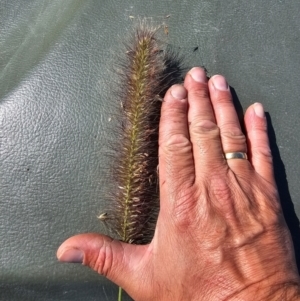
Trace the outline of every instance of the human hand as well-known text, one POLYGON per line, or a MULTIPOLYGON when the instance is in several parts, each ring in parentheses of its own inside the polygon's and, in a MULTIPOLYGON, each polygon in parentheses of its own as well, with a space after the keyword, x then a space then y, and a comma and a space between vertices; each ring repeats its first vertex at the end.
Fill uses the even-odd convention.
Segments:
POLYGON ((299 278, 294 256, 291 238, 283 217, 273 173, 272 158, 267 135, 267 126, 262 105, 257 103, 249 107, 245 114, 246 138, 242 132, 232 100, 228 85, 223 77, 218 75, 213 77, 207 82, 205 72, 199 68, 193 68, 186 76, 184 86, 176 85, 170 88, 162 105, 159 140, 160 211, 153 241, 148 245, 140 246, 126 244, 98 234, 81 234, 68 239, 59 248, 57 254, 60 261, 71 262, 81 262, 103 275, 125 289, 135 301, 173 300, 299 300, 299 278), (226 160, 223 154, 229 152, 248 152, 248 160, 242 159, 226 160))

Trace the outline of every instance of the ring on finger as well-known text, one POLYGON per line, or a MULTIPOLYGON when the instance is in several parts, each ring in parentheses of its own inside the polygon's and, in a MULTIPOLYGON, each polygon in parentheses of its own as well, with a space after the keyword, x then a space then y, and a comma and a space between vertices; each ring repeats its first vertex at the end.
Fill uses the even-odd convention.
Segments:
POLYGON ((234 159, 243 159, 247 160, 248 158, 246 153, 244 152, 230 152, 223 154, 225 155, 225 159, 227 160, 234 159))

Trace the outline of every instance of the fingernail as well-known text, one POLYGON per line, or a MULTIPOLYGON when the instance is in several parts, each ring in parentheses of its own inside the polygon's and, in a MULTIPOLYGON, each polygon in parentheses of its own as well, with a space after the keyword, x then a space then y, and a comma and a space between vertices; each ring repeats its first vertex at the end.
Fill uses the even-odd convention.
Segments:
POLYGON ((196 67, 192 68, 189 72, 189 73, 195 81, 201 83, 205 83, 207 82, 207 78, 206 73, 202 68, 198 67, 196 67))
POLYGON ((187 97, 187 93, 185 88, 183 86, 179 85, 174 85, 171 89, 171 94, 174 98, 178 99, 182 100, 180 99, 185 99, 187 97))
POLYGON ((227 91, 229 87, 227 82, 225 78, 223 76, 219 75, 216 75, 211 78, 213 84, 216 89, 223 91, 227 91))
POLYGON ((263 108, 262 104, 258 103, 255 103, 254 106, 254 110, 256 115, 261 118, 264 118, 265 116, 264 108, 263 108))
POLYGON ((65 251, 60 255, 59 260, 59 261, 71 263, 81 263, 83 262, 84 254, 81 250, 77 249, 69 249, 65 251))

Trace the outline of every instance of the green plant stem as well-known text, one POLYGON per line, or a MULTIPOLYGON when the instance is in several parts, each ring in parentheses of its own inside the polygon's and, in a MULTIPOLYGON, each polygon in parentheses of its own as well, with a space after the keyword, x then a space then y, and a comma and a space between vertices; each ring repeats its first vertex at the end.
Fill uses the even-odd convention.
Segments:
POLYGON ((122 289, 123 288, 119 287, 118 296, 118 301, 122 301, 122 289))

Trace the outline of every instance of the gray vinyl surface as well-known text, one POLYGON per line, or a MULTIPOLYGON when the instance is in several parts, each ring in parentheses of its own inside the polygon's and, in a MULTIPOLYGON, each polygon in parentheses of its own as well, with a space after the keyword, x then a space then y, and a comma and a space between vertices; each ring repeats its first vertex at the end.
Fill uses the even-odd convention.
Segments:
POLYGON ((106 231, 96 217, 105 207, 104 188, 108 180, 106 151, 116 120, 113 115, 111 89, 118 81, 111 67, 118 63, 116 54, 123 53, 122 43, 130 31, 136 19, 144 17, 155 24, 165 24, 169 30, 164 42, 179 50, 185 57, 186 67, 205 65, 210 76, 219 73, 225 75, 234 93, 236 104, 240 111, 257 101, 262 102, 268 114, 269 129, 275 163, 275 173, 286 218, 294 240, 298 263, 300 263, 300 240, 299 229, 300 203, 300 151, 300 108, 299 104, 300 86, 300 1, 271 0, 267 1, 252 0, 166 1, 46 0, 0 0, 0 301, 26 301, 39 300, 48 301, 117 300, 117 287, 87 268, 79 265, 58 263, 55 254, 60 243, 68 237, 77 233, 106 231))

